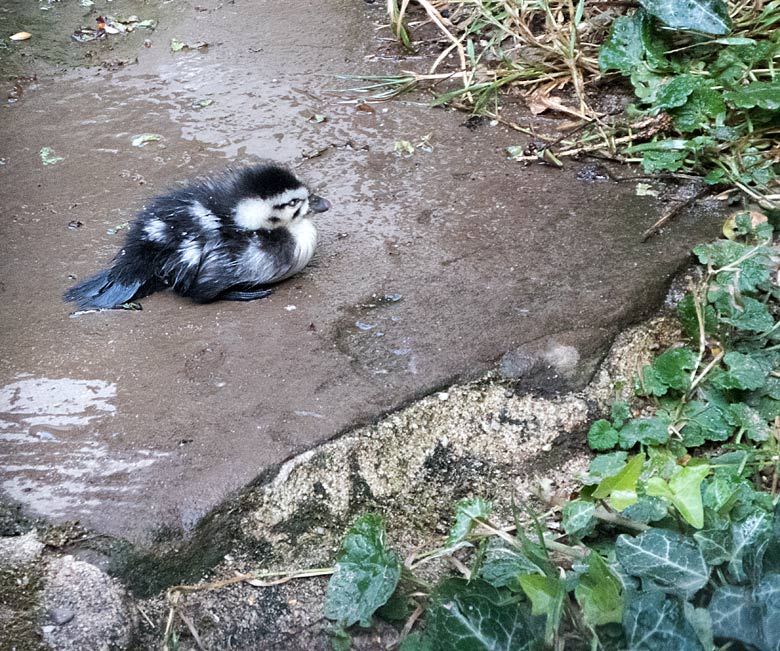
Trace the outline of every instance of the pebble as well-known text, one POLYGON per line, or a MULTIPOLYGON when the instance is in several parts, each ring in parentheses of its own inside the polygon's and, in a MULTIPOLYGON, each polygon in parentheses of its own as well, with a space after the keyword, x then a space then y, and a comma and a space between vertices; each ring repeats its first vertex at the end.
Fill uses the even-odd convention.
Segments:
POLYGON ((52 609, 49 613, 50 618, 56 625, 61 626, 71 621, 74 617, 73 611, 63 607, 59 607, 52 609))

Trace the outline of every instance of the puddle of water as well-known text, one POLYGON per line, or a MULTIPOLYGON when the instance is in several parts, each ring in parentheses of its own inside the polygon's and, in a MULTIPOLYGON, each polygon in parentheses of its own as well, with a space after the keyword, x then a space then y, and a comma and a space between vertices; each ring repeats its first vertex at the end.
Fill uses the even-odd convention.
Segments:
POLYGON ((149 450, 119 451, 100 439, 98 428, 104 429, 117 412, 114 402, 117 391, 116 385, 102 380, 85 380, 23 376, 0 388, 0 442, 4 443, 0 453, 0 485, 5 493, 37 515, 72 519, 100 508, 108 496, 121 503, 142 486, 142 471, 147 470, 168 454, 149 450))
POLYGON ((403 319, 398 314, 397 304, 404 298, 400 293, 390 292, 372 295, 347 310, 349 315, 341 320, 336 327, 337 344, 340 350, 350 356, 353 362, 374 375, 416 375, 418 371, 418 361, 407 329, 402 327, 403 319))

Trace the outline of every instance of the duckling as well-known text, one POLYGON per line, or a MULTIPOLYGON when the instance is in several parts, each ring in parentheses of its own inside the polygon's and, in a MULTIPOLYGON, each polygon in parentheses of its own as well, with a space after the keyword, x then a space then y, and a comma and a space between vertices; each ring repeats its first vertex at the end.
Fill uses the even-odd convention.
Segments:
POLYGON ((108 268, 70 288, 64 295, 64 300, 75 303, 80 309, 108 309, 168 288, 201 304, 218 300, 249 301, 268 296, 272 291, 268 286, 298 273, 309 263, 315 251, 317 234, 310 214, 325 212, 332 206, 327 200, 312 193, 292 172, 276 164, 266 164, 230 171, 221 176, 200 181, 156 198, 138 214, 129 229, 124 245, 108 268))

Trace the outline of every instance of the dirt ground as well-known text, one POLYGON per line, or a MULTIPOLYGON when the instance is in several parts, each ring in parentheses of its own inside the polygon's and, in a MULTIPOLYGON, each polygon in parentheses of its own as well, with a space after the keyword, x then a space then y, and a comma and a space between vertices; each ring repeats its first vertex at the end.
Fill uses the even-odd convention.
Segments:
MULTIPOLYGON (((188 531, 214 504, 287 458, 460 379, 475 378, 501 360, 508 375, 528 376, 527 353, 562 345, 582 368, 588 368, 622 327, 653 311, 662 300, 671 275, 685 262, 691 245, 716 235, 720 214, 710 205, 682 217, 645 244, 640 235, 662 212, 665 199, 635 195, 635 183, 616 183, 590 173, 586 162, 560 170, 506 160, 504 147, 523 143, 525 137, 500 125, 466 123, 466 114, 427 107, 424 96, 365 106, 343 89, 356 83, 336 75, 389 74, 430 65, 423 57, 401 55, 384 28, 383 7, 358 0, 183 1, 174 3, 95 0, 91 9, 74 0, 39 5, 15 0, 0 9, 2 84, 0 115, 0 299, 0 486, 6 498, 21 502, 26 512, 56 521, 76 520, 96 531, 143 542, 160 526, 188 531), (122 227, 151 196, 184 180, 262 158, 289 164, 335 206, 317 221, 321 241, 314 263, 261 302, 196 305, 166 292, 142 300, 143 310, 72 315, 60 298, 67 287, 108 263, 123 241, 122 227), (69 35, 101 12, 157 20, 158 27, 83 45, 69 35), (393 153, 397 139, 418 143, 427 137, 432 147, 405 159, 393 153), (29 41, 9 42, 7 36, 22 29, 34 34, 29 41), (162 138, 138 148, 132 140, 148 132, 162 138), (209 46, 170 50, 171 39, 209 46), (46 165, 40 151, 49 147, 60 161, 46 165)), ((540 374, 532 377, 550 390, 561 379, 540 374)))

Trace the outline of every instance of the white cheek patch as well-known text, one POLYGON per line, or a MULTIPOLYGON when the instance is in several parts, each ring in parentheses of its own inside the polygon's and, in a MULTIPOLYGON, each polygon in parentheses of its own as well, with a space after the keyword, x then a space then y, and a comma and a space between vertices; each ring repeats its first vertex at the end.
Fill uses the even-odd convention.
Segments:
POLYGON ((307 198, 309 194, 308 190, 302 186, 300 187, 294 188, 273 196, 267 200, 270 205, 278 205, 285 204, 295 199, 299 199, 302 200, 307 198))
POLYGON ((153 219, 143 226, 143 230, 149 240, 162 243, 166 240, 167 230, 167 225, 159 219, 153 219))
POLYGON ((273 204, 266 200, 254 198, 241 200, 237 205, 234 214, 234 222, 240 228, 248 230, 257 230, 263 227, 267 227, 267 221, 271 214, 273 204))
POLYGON ((194 266, 200 261, 202 249, 199 243, 194 240, 186 240, 179 248, 179 253, 181 257, 181 261, 188 266, 194 266))
POLYGON ((220 226, 220 221, 218 217, 199 202, 196 201, 191 205, 190 210, 192 215, 204 230, 209 231, 218 230, 220 226))

